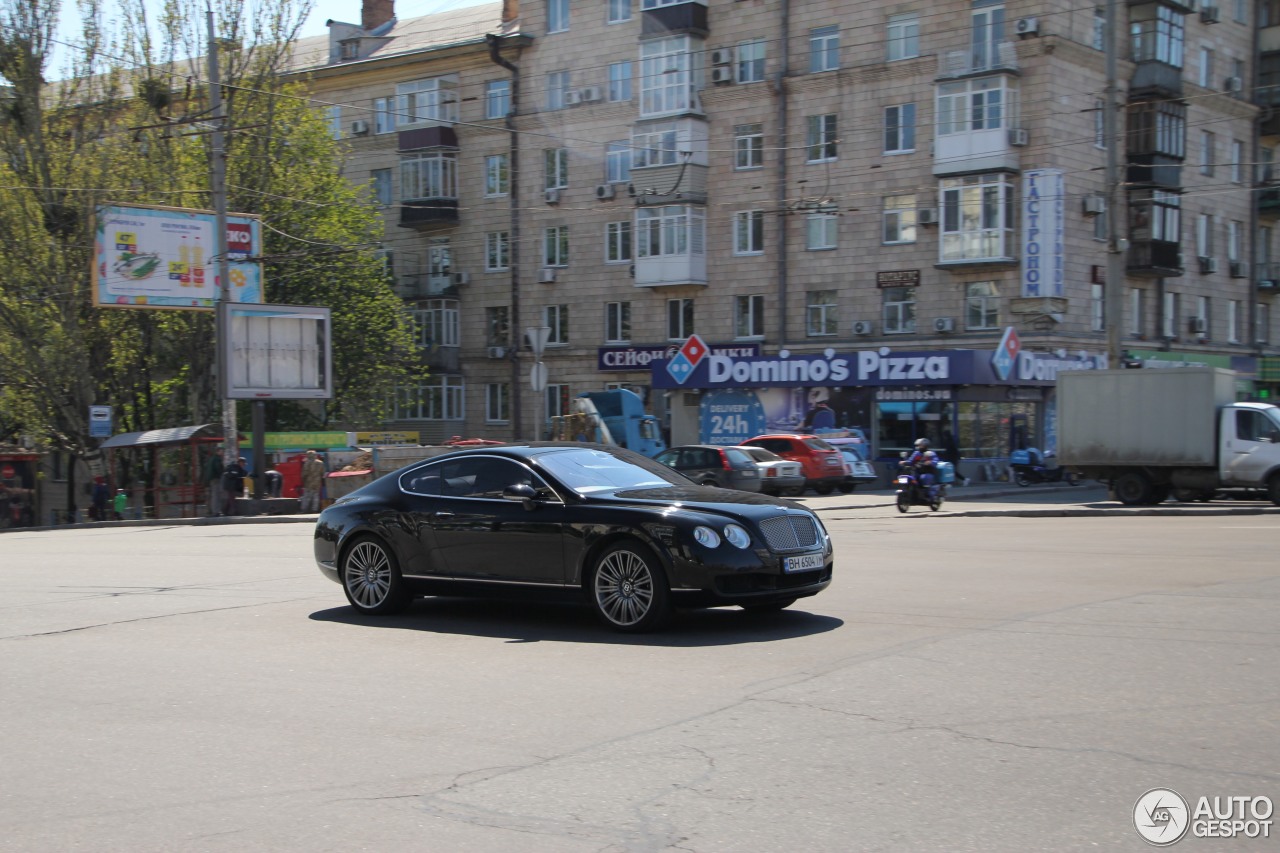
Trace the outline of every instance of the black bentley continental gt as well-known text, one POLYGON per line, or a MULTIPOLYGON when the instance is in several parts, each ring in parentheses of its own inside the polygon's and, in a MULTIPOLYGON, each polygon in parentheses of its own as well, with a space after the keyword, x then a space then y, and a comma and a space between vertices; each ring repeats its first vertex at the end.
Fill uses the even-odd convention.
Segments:
POLYGON ((678 472, 626 449, 599 445, 532 444, 469 448, 409 465, 339 499, 320 513, 313 544, 320 571, 342 586, 350 605, 363 614, 385 614, 402 609, 415 597, 429 595, 502 596, 540 591, 583 596, 606 625, 627 633, 651 630, 663 625, 675 607, 739 606, 750 611, 776 611, 828 587, 833 574, 832 543, 818 517, 800 504, 752 493, 697 485, 678 472))

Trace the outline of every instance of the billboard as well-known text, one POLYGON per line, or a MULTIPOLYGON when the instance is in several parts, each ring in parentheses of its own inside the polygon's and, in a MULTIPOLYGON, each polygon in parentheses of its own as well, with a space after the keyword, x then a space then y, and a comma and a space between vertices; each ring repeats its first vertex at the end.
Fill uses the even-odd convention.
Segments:
POLYGON ((332 397, 331 341, 331 313, 328 307, 277 305, 244 305, 222 301, 217 305, 219 330, 219 371, 223 399, 328 399, 332 397))
POLYGON ((1052 169, 1032 169, 1023 174, 1021 287, 1020 295, 1024 297, 1048 296, 1061 297, 1065 295, 1065 185, 1063 171, 1052 169))
MULTIPOLYGON (((201 310, 212 310, 220 297, 215 235, 216 217, 212 211, 140 206, 103 206, 97 210, 94 223, 93 288, 94 304, 103 307, 201 310)), ((261 256, 261 226, 256 216, 229 213, 227 221, 227 239, 231 302, 259 303, 264 300, 260 265, 253 259, 261 256)))

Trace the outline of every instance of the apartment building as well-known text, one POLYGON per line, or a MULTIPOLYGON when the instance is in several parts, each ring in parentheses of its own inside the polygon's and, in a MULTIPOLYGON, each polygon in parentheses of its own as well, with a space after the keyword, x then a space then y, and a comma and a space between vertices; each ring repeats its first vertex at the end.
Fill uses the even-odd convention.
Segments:
POLYGON ((734 440, 738 431, 795 426, 812 399, 832 400, 846 425, 870 428, 880 452, 891 453, 917 435, 952 436, 966 456, 995 457, 1021 442, 1052 443, 1055 372, 1105 364, 1106 287, 1124 287, 1123 341, 1135 360, 1221 364, 1259 376, 1270 362, 1273 222, 1269 156, 1280 130, 1258 106, 1272 90, 1255 86, 1256 35, 1267 76, 1273 13, 1233 0, 1221 8, 1171 0, 1120 4, 1116 98, 1121 134, 1108 138, 1105 9, 1061 0, 850 3, 767 0, 556 0, 483 6, 398 22, 389 0, 366 0, 361 25, 332 24, 330 39, 301 45, 299 64, 351 147, 351 178, 369 184, 387 210, 387 250, 398 284, 418 317, 435 371, 429 387, 405 390, 395 421, 428 436, 534 437, 581 392, 613 385, 632 388, 669 424, 673 441, 734 440), (678 377, 664 367, 691 336, 721 358, 719 381, 695 370, 678 377), (525 329, 546 329, 546 389, 531 391, 525 329), (1114 215, 1125 280, 1105 280, 1114 215), (1107 146, 1119 146, 1116 193, 1106 185, 1107 146), (897 354, 920 360, 921 371, 883 369, 897 354), (841 358, 857 371, 833 372, 841 358))

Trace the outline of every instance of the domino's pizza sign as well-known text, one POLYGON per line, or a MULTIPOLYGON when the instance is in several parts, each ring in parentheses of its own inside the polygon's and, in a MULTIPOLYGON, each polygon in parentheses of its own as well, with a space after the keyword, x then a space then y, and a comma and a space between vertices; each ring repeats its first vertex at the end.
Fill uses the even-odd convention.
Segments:
POLYGON ((992 367, 1001 381, 1008 381, 1017 362, 1018 355, 1021 350, 1021 343, 1018 335, 1013 327, 1007 327, 999 345, 992 355, 991 360, 992 367))
POLYGON ((683 385, 693 373, 696 368, 709 354, 709 349, 699 335, 695 334, 690 336, 680 348, 675 356, 667 361, 666 370, 679 385, 683 385))

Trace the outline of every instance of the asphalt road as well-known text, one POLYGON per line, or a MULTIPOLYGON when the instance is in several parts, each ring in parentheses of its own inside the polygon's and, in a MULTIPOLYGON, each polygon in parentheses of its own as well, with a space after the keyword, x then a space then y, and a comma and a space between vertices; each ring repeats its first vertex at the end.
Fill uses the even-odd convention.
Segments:
MULTIPOLYGON (((310 562, 310 524, 118 527, 6 533, 0 548, 0 851, 553 851, 1146 850, 1131 821, 1136 798, 1152 787, 1169 787, 1186 797, 1280 795, 1280 566, 1273 556, 1280 515, 957 517, 921 509, 900 517, 879 495, 818 498, 837 545, 837 580, 828 591, 767 619, 729 610, 682 614, 667 633, 635 639, 598 628, 587 609, 434 599, 390 620, 358 618, 310 562)), ((1049 493, 948 503, 948 509, 1059 507, 1062 499, 1049 493)), ((1275 850, 1276 841, 1187 838, 1178 850, 1275 850)))

